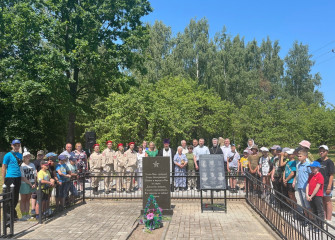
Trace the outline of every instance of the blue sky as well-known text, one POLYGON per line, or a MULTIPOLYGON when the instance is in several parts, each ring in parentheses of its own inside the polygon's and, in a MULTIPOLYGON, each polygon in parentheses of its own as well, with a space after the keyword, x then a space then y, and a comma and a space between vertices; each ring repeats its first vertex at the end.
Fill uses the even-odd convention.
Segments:
POLYGON ((174 34, 183 30, 189 23, 191 18, 197 18, 198 20, 204 17, 208 19, 210 27, 210 32, 211 38, 217 32, 221 31, 223 26, 226 26, 228 33, 234 36, 238 34, 245 37, 246 42, 255 39, 259 42, 269 36, 271 40, 279 40, 281 48, 280 56, 285 57, 295 40, 304 44, 309 45, 310 51, 314 56, 316 63, 312 69, 312 73, 320 72, 322 79, 320 90, 324 93, 325 101, 335 105, 335 53, 331 53, 331 49, 335 49, 335 0, 322 1, 308 0, 303 1, 299 0, 266 1, 256 0, 252 1, 244 0, 227 1, 221 0, 150 0, 151 5, 154 9, 152 13, 142 19, 145 22, 154 23, 155 20, 161 20, 166 25, 170 26, 174 34))

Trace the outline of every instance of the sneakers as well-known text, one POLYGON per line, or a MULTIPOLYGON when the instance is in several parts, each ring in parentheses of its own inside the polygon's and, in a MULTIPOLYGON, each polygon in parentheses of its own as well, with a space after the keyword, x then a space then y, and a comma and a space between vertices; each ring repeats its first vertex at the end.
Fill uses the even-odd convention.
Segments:
POLYGON ((20 221, 27 221, 28 219, 27 220, 28 215, 23 215, 25 216, 21 216, 23 217, 18 220, 20 221))
POLYGON ((31 211, 31 215, 36 215, 36 213, 35 209, 32 209, 31 211))

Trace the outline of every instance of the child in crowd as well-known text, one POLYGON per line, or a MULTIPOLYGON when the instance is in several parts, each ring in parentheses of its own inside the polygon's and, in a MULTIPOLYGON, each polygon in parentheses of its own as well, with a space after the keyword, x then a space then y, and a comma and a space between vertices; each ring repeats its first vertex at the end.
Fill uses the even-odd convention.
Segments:
POLYGON ((25 221, 31 218, 29 214, 30 205, 30 201, 32 193, 36 191, 35 186, 36 188, 36 180, 37 172, 34 164, 30 162, 31 158, 31 154, 29 152, 25 151, 24 150, 23 157, 23 162, 21 166, 20 165, 21 175, 21 182, 20 191, 21 197, 20 204, 20 208, 22 215, 21 221, 25 221))
MULTIPOLYGON (((245 172, 249 171, 248 170, 248 156, 249 150, 245 149, 243 152, 243 156, 241 158, 239 162, 239 171, 243 174, 241 175, 245 175, 245 172)), ((240 189, 245 191, 246 185, 246 178, 244 181, 244 187, 243 187, 240 189)))
MULTIPOLYGON (((307 209, 310 210, 310 204, 306 197, 306 187, 308 182, 309 174, 311 173, 311 169, 308 167, 310 164, 307 160, 308 152, 305 150, 300 150, 297 154, 298 161, 299 161, 296 168, 297 168, 297 174, 295 177, 293 182, 294 186, 296 186, 300 200, 302 206, 307 209)), ((307 214, 305 211, 305 215, 307 216, 307 214)))
POLYGON ((195 166, 194 159, 193 148, 195 148, 191 145, 189 145, 188 148, 188 153, 186 153, 186 156, 188 160, 187 170, 188 172, 188 176, 192 176, 187 179, 188 183, 188 189, 195 189, 196 187, 195 166))
MULTIPOLYGON (((34 162, 35 168, 38 174, 41 168, 41 164, 40 164, 44 157, 44 152, 43 150, 39 150, 37 153, 37 154, 36 158, 34 162)), ((33 216, 37 215, 36 214, 35 208, 37 199, 37 193, 35 190, 32 194, 31 199, 31 215, 33 216)))
POLYGON ((65 203, 65 199, 69 190, 69 182, 71 177, 71 173, 66 163, 68 159, 69 158, 65 155, 59 155, 58 160, 59 158, 59 163, 57 164, 56 169, 57 177, 59 182, 56 189, 56 202, 57 210, 61 211, 64 207, 65 203))
MULTIPOLYGON (((277 155, 274 159, 273 170, 271 176, 272 183, 273 185, 273 189, 280 193, 283 193, 282 177, 283 175, 283 168, 285 165, 284 160, 283 162, 284 154, 281 147, 277 147, 276 151, 276 155, 277 155)), ((278 198, 282 198, 279 196, 278 194, 278 198)))
MULTIPOLYGON (((77 159, 75 158, 70 158, 70 160, 68 164, 67 165, 68 168, 71 173, 71 177, 72 179, 76 179, 78 178, 78 174, 77 165, 76 166, 77 159)), ((70 202, 73 202, 75 197, 78 197, 78 192, 75 185, 73 181, 70 181, 69 185, 69 190, 71 194, 71 197, 70 202)))
MULTIPOLYGON (((52 179, 54 179, 55 183, 55 186, 57 186, 58 180, 57 175, 55 169, 55 162, 57 158, 57 154, 51 152, 45 155, 46 158, 49 166, 48 171, 49 172, 52 179)), ((49 195, 48 196, 48 200, 46 206, 46 210, 45 214, 48 216, 52 215, 53 211, 52 210, 50 207, 50 201, 52 192, 54 188, 55 187, 50 187, 49 195)))
POLYGON ((331 198, 332 198, 333 182, 333 174, 335 173, 334 164, 332 160, 328 158, 328 154, 329 148, 325 145, 321 145, 319 148, 319 152, 321 159, 320 157, 317 161, 321 164, 320 173, 323 175, 324 179, 324 188, 323 203, 326 221, 330 222, 332 217, 332 212, 333 210, 331 198))
MULTIPOLYGON (((294 180, 296 173, 296 164, 294 152, 294 149, 289 149, 291 150, 285 151, 287 152, 289 161, 288 161, 285 166, 285 170, 283 174, 283 182, 284 186, 287 190, 288 196, 290 199, 296 203, 297 203, 297 201, 295 195, 295 187, 294 180)), ((295 204, 292 206, 295 207, 295 204)))
MULTIPOLYGON (((323 220, 324 220, 323 196, 323 193, 324 179, 322 175, 319 171, 319 170, 321 166, 319 162, 317 160, 308 166, 311 168, 312 173, 309 177, 308 179, 308 183, 306 187, 306 198, 310 203, 311 208, 313 213, 319 217, 323 220)), ((321 228, 322 226, 322 222, 317 220, 316 223, 320 225, 321 228)))
MULTIPOLYGON (((41 190, 42 195, 40 196, 41 202, 41 203, 37 201, 36 206, 36 219, 38 219, 40 217, 42 216, 39 215, 41 211, 42 213, 46 211, 46 207, 49 195, 52 188, 53 186, 54 188, 55 183, 54 179, 51 178, 50 173, 48 170, 49 166, 48 162, 47 162, 43 160, 41 162, 41 170, 38 172, 37 177, 39 181, 41 181, 41 190)), ((39 198, 38 196, 37 200, 39 198)))
POLYGON ((266 188, 270 186, 270 177, 272 173, 272 165, 270 162, 269 152, 268 148, 264 147, 261 148, 262 155, 259 160, 259 165, 257 171, 258 174, 261 178, 264 185, 263 196, 264 198, 266 194, 266 188))
POLYGON ((236 177, 238 169, 239 159, 240 161, 240 156, 238 152, 237 153, 236 148, 234 144, 232 144, 231 147, 231 152, 228 153, 227 164, 227 168, 230 176, 234 176, 229 179, 229 185, 231 188, 231 192, 233 193, 237 193, 236 185, 237 181, 236 177))

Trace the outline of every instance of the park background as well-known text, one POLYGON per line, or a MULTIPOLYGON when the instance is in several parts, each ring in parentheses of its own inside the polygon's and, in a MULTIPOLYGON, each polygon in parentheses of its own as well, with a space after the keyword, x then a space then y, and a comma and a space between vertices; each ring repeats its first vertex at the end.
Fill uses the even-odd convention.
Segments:
MULTIPOLYGON (((309 45, 302 42, 299 35, 289 31, 296 38, 283 53, 280 38, 286 38, 285 33, 276 35, 273 40, 265 29, 260 39, 249 35, 245 38, 245 28, 229 30, 230 26, 223 22, 215 22, 215 26, 220 25, 220 29, 213 33, 210 29, 211 23, 207 17, 192 15, 193 6, 189 0, 179 8, 176 2, 171 2, 170 9, 165 9, 155 1, 138 0, 110 1, 46 1, 25 0, 21 1, 1 1, 0 13, 0 151, 7 151, 12 138, 20 138, 25 146, 32 152, 42 149, 61 152, 66 142, 84 142, 84 132, 96 131, 98 144, 110 139, 115 143, 154 141, 160 147, 164 138, 170 138, 173 147, 178 146, 181 139, 205 138, 208 143, 212 137, 229 137, 233 143, 245 146, 248 138, 254 138, 258 145, 270 146, 274 144, 294 147, 303 139, 311 141, 313 149, 322 144, 335 146, 335 108, 324 96, 321 90, 322 74, 315 71, 316 62, 322 63, 324 56, 329 56, 334 37, 330 36, 311 51, 309 45), (174 15, 172 4, 176 7, 176 17, 180 8, 193 16, 183 15, 184 26, 174 29, 162 21, 154 14, 161 12, 170 12, 173 19, 174 15), (185 9, 187 2, 191 6, 185 9)), ((307 7, 317 9, 319 18, 333 4, 313 6, 309 3, 303 6, 285 1, 278 7, 285 16, 285 5, 300 16, 304 14, 307 7)), ((258 3, 270 17, 274 7, 258 3)), ((259 25, 266 26, 267 19, 259 19, 259 25)), ((311 27, 325 29, 322 23, 311 27)), ((327 82, 331 82, 332 76, 327 75, 327 82)), ((248 9, 248 5, 240 5, 244 10, 248 9)), ((197 0, 195 5, 202 9, 197 0)), ((278 23, 275 17, 270 21, 278 23)), ((241 1, 234 6, 239 8, 241 1)), ((326 87, 327 94, 332 91, 326 87)), ((296 22, 292 21, 293 29, 296 22)))

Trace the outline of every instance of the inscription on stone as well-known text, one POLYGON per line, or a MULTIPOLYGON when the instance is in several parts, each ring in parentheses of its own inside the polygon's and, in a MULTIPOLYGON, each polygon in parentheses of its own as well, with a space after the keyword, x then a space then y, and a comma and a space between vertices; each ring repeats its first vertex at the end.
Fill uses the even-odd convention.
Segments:
POLYGON ((152 195, 155 197, 158 204, 163 210, 163 214, 172 214, 171 211, 170 182, 170 157, 144 157, 143 160, 143 209, 147 202, 149 196, 152 195))

